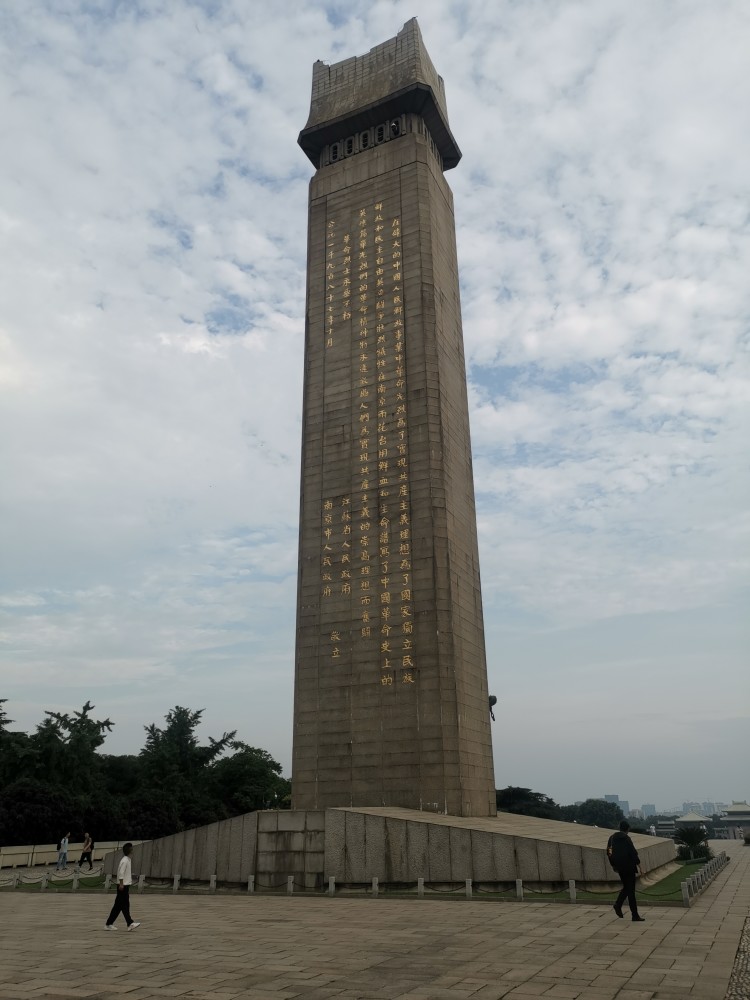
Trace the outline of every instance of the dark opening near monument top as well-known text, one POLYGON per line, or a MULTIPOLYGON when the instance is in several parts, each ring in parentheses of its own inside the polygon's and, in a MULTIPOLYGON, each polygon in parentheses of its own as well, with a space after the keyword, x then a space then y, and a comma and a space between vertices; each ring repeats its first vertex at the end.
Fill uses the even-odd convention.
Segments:
POLYGON ((317 809, 339 806, 400 806, 462 816, 489 816, 496 812, 473 483, 452 197, 443 173, 461 158, 448 124, 443 84, 425 49, 416 20, 410 20, 398 35, 364 55, 330 65, 314 64, 311 113, 298 141, 317 169, 310 183, 301 506, 292 783, 293 809, 317 809))

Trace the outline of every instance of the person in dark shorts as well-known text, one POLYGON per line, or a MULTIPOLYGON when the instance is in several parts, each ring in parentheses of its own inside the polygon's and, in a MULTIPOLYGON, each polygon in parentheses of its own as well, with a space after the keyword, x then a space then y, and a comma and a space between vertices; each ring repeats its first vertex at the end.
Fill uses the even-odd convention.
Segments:
POLYGON ((614 833, 609 839, 607 847, 607 855, 610 865, 618 874, 622 883, 622 888, 613 907, 618 918, 623 918, 622 905, 627 897, 631 914, 632 921, 639 922, 645 920, 638 913, 635 891, 636 878, 640 871, 640 860, 636 850, 628 834, 630 826, 624 819, 620 824, 619 832, 614 833))
POLYGON ((85 833, 82 851, 78 866, 80 871, 85 861, 88 861, 89 867, 89 871, 91 871, 93 867, 92 860, 92 852, 94 848, 94 842, 89 833, 85 833))

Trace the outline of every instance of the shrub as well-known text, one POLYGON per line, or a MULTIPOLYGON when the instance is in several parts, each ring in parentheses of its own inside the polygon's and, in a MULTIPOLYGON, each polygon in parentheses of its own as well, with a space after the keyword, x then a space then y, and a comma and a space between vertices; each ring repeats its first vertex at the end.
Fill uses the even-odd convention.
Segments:
POLYGON ((680 847, 678 855, 681 859, 689 860, 693 858, 712 858, 706 839, 706 832, 699 827, 690 826, 686 827, 678 827, 674 838, 680 847))
POLYGON ((691 848, 685 845, 679 846, 677 856, 680 861, 711 860, 714 856, 707 844, 701 844, 691 848))

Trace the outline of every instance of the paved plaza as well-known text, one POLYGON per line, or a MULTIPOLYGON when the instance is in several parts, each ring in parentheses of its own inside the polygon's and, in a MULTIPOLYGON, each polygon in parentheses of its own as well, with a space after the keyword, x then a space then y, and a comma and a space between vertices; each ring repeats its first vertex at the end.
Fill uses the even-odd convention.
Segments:
MULTIPOLYGON (((98 894, 29 894, 5 891, 0 896, 0 998, 131 1000, 182 997, 192 1000, 228 1000, 238 997, 260 1000, 397 1000, 424 1000, 564 998, 568 1000, 724 1000, 750 906, 750 850, 737 843, 728 845, 731 861, 691 909, 644 907, 645 923, 617 919, 608 906, 495 902, 242 896, 134 895, 132 911, 143 925, 134 932, 102 930, 112 899, 98 894)), ((733 983, 731 997, 748 998, 747 983, 733 983)))

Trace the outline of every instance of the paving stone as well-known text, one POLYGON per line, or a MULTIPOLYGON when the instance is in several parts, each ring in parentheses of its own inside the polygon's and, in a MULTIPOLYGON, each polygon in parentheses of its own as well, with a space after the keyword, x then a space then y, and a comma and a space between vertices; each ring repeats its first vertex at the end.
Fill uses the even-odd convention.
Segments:
POLYGON ((17 892, 0 893, 0 1000, 161 1000, 172 996, 195 1000, 406 1000, 495 1000, 552 997, 603 1000, 747 1000, 748 908, 750 901, 750 852, 738 843, 730 863, 690 909, 646 909, 647 921, 637 929, 615 923, 607 907, 427 900, 417 908, 398 900, 251 897, 143 896, 133 902, 143 926, 135 933, 106 934, 100 927, 107 900, 94 894, 41 896, 17 892), (699 943, 691 939, 692 927, 703 927, 699 943), (86 940, 86 954, 79 957, 77 943, 86 940))

